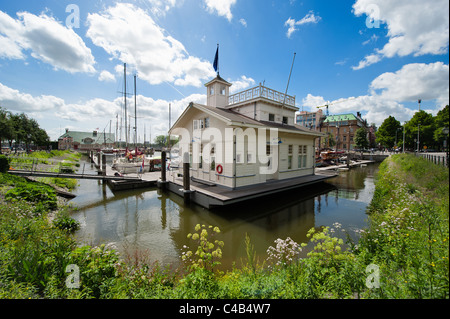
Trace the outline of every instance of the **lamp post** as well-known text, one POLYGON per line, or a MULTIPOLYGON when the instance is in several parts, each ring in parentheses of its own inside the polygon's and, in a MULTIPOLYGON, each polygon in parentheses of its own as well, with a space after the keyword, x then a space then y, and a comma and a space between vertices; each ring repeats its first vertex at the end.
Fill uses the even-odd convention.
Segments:
POLYGON ((405 153, 405 127, 406 121, 403 126, 403 153, 405 153))
POLYGON ((420 124, 418 124, 417 140, 417 154, 419 154, 420 137, 420 124))
POLYGON ((395 144, 395 148, 397 151, 397 137, 398 131, 402 129, 403 128, 397 128, 396 131, 395 144))
POLYGON ((446 140, 444 141, 446 145, 444 145, 446 148, 446 161, 447 167, 450 167, 449 164, 449 146, 448 142, 449 138, 449 129, 448 127, 444 127, 442 130, 442 131, 446 136, 446 140))

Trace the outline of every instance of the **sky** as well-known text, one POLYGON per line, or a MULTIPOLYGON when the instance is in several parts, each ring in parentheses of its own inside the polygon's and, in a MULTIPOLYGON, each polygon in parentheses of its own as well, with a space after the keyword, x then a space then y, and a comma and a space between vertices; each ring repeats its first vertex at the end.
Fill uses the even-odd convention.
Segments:
POLYGON ((216 49, 219 44, 219 71, 221 77, 232 83, 232 93, 262 84, 281 93, 286 90, 290 69, 293 62, 288 94, 296 97, 296 105, 302 111, 317 111, 317 106, 329 104, 329 115, 360 112, 366 120, 379 126, 390 114, 402 122, 409 120, 418 109, 419 98, 423 110, 435 114, 449 102, 449 4, 447 0, 346 0, 332 1, 292 0, 135 0, 123 1, 101 0, 68 1, 60 0, 30 0, 2 1, 0 5, 0 106, 14 113, 25 113, 36 120, 54 141, 67 129, 81 131, 103 130, 115 133, 117 120, 123 112, 124 71, 123 64, 127 63, 128 114, 134 116, 134 74, 136 78, 137 123, 139 140, 163 136, 190 102, 206 103, 206 83, 216 76, 213 65, 216 49))

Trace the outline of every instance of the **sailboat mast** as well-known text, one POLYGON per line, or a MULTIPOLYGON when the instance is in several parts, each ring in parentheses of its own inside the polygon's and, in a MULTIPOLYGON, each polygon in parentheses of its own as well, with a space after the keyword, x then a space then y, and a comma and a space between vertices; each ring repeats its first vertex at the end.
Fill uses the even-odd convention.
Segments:
POLYGON ((134 75, 134 94, 135 112, 135 137, 134 139, 136 151, 137 151, 137 111, 136 90, 136 75, 134 75))
POLYGON ((127 99, 126 86, 127 88, 126 81, 126 63, 124 63, 124 103, 125 117, 124 115, 125 121, 125 139, 127 149, 128 147, 128 136, 126 128, 127 128, 127 99))

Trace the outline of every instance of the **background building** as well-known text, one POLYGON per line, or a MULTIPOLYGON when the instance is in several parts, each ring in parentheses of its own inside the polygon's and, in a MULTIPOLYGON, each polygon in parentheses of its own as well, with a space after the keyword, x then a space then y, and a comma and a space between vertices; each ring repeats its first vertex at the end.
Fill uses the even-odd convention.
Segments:
POLYGON ((323 115, 323 114, 322 110, 318 110, 317 112, 312 112, 302 111, 296 114, 296 124, 311 129, 316 130, 320 130, 320 122, 323 115))
POLYGON ((354 143, 354 137, 358 129, 362 127, 366 128, 368 132, 368 128, 367 121, 362 119, 359 111, 356 116, 350 113, 344 114, 335 115, 331 115, 327 116, 320 127, 320 131, 326 133, 331 134, 330 138, 334 139, 334 143, 330 143, 329 138, 326 138, 325 141, 322 141, 322 148, 325 147, 333 148, 337 150, 353 150, 355 146, 354 143))
POLYGON ((96 131, 88 132, 71 131, 66 128, 66 132, 58 138, 58 149, 61 150, 73 149, 74 150, 88 150, 106 148, 112 148, 114 144, 115 140, 114 134, 110 133, 105 133, 96 131))

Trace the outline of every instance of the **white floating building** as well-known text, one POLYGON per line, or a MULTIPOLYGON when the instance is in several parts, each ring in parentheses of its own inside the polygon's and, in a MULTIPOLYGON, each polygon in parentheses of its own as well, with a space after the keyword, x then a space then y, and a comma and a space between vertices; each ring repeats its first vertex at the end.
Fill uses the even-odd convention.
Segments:
MULTIPOLYGON (((264 183, 271 180, 286 180, 314 174, 315 158, 315 149, 314 140, 324 134, 295 124, 295 112, 299 110, 295 105, 295 97, 281 93, 261 85, 230 95, 229 90, 232 84, 218 76, 206 84, 207 92, 207 105, 190 103, 171 128, 168 134, 180 136, 179 146, 181 155, 185 154, 184 160, 190 162, 190 175, 194 181, 210 185, 219 185, 232 189, 264 183)), ((172 165, 167 181, 174 182, 182 175, 182 164, 178 170, 172 165)))

